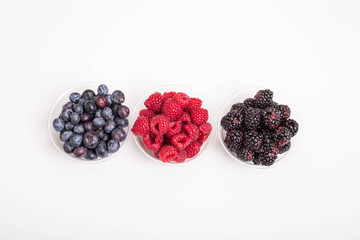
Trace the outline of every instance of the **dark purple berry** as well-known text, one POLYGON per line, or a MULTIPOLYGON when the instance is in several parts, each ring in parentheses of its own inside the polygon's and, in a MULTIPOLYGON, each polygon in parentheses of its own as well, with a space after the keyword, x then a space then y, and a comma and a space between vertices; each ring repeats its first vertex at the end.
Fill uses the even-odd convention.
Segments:
POLYGON ((65 142, 63 145, 63 148, 65 152, 71 154, 73 152, 74 148, 74 147, 71 146, 69 142, 65 142))
POLYGON ((86 160, 94 160, 98 158, 98 157, 95 151, 91 149, 88 149, 86 154, 85 157, 86 160))
POLYGON ((65 124, 64 120, 60 118, 57 118, 53 120, 53 127, 56 131, 60 132, 64 130, 65 126, 65 124))
POLYGON ((111 98, 112 102, 118 104, 122 104, 125 100, 125 96, 123 92, 119 90, 117 90, 113 92, 111 96, 111 98))
POLYGON ((96 110, 96 106, 94 102, 92 101, 88 101, 84 103, 84 111, 90 115, 92 115, 96 110))
POLYGON ((75 148, 73 152, 74 156, 78 158, 82 158, 86 155, 87 151, 87 149, 85 147, 81 146, 76 148, 75 148))
POLYGON ((90 120, 90 115, 86 113, 82 113, 80 116, 81 123, 82 122, 86 122, 90 120))
POLYGON ((99 117, 95 117, 92 122, 96 129, 97 128, 102 128, 105 124, 105 120, 103 118, 99 117))
POLYGON ((114 139, 111 139, 107 144, 108 151, 109 153, 113 153, 117 151, 119 151, 117 150, 121 147, 120 146, 119 142, 114 139))
POLYGON ((74 125, 76 125, 80 123, 80 116, 77 112, 73 112, 70 116, 70 122, 74 125))
POLYGON ((86 132, 89 131, 94 131, 95 129, 95 127, 91 121, 87 121, 89 122, 85 122, 83 125, 86 132))
POLYGON ((88 89, 84 91, 82 95, 82 97, 88 100, 92 99, 95 95, 95 92, 93 90, 89 89, 88 89))
POLYGON ((80 104, 74 104, 72 108, 74 112, 79 113, 77 114, 82 114, 83 112, 83 106, 80 104))
POLYGON ((95 134, 97 133, 92 132, 88 131, 90 132, 86 132, 84 135, 83 143, 85 147, 90 148, 88 149, 93 149, 98 145, 100 141, 97 135, 95 134))
POLYGON ((116 125, 114 121, 112 120, 110 120, 106 122, 104 126, 104 128, 103 128, 106 133, 111 133, 116 127, 116 125))
POLYGON ((67 103, 63 105, 62 109, 68 108, 72 108, 73 107, 73 103, 71 102, 67 102, 67 103))
POLYGON ((61 140, 65 142, 69 141, 69 140, 72 136, 74 133, 71 131, 63 131, 62 133, 61 131, 60 138, 61 140))
POLYGON ((70 120, 70 116, 73 112, 71 108, 64 108, 61 113, 60 116, 65 122, 71 121, 70 120))
POLYGON ((98 157, 103 158, 108 156, 108 152, 106 143, 104 141, 100 141, 100 142, 95 149, 95 151, 98 157))
POLYGON ((119 107, 118 110, 118 115, 123 118, 127 118, 129 116, 130 112, 129 108, 126 106, 123 105, 119 107))
POLYGON ((75 134, 70 138, 69 142, 72 147, 76 147, 80 146, 80 143, 81 145, 83 139, 83 135, 79 134, 75 134))
POLYGON ((113 111, 110 109, 112 108, 106 107, 103 109, 102 109, 101 113, 101 117, 105 120, 107 121, 113 118, 113 111))
POLYGON ((115 128, 111 133, 111 138, 119 142, 121 142, 125 140, 126 136, 126 132, 121 128, 115 128))
POLYGON ((97 97, 96 102, 97 107, 100 109, 102 109, 106 107, 107 106, 107 102, 106 97, 102 96, 98 96, 100 97, 97 97))

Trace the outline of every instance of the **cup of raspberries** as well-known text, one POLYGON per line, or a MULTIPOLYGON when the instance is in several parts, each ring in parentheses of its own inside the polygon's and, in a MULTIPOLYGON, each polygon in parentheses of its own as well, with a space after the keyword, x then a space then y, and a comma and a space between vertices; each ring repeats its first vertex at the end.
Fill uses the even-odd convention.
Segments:
POLYGON ((134 116, 138 116, 134 121, 131 131, 135 138, 136 143, 146 155, 158 162, 170 165, 175 165, 184 164, 204 155, 208 148, 214 141, 214 135, 212 129, 213 123, 211 123, 214 119, 209 110, 209 106, 199 94, 190 89, 178 86, 170 86, 154 90, 145 95, 139 102, 135 108, 134 112, 134 116))
POLYGON ((234 158, 248 165, 257 166, 265 168, 270 166, 289 155, 297 145, 298 141, 292 139, 298 134, 299 125, 294 118, 297 118, 296 112, 292 111, 288 105, 285 105, 290 101, 280 93, 271 91, 269 88, 264 90, 248 90, 235 95, 225 104, 221 112, 219 127, 219 136, 225 150, 234 158))
POLYGON ((117 153, 124 143, 127 137, 129 129, 129 123, 128 118, 130 111, 128 107, 124 104, 125 100, 125 96, 123 92, 107 85, 96 83, 89 83, 76 86, 64 93, 56 102, 51 110, 49 120, 49 131, 51 139, 58 150, 70 159, 85 162, 93 162, 107 159, 117 153))

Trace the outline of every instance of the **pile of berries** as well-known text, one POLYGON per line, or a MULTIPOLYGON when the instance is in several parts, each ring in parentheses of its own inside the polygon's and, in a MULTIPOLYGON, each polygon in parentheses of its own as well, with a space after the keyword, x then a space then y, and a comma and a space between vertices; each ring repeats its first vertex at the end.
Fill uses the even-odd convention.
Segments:
POLYGON ((105 158, 110 154, 116 152, 120 147, 121 142, 125 140, 127 133, 124 129, 129 125, 127 118, 130 112, 128 107, 123 104, 125 100, 125 96, 123 92, 119 90, 115 90, 112 94, 108 94, 108 88, 105 84, 98 85, 97 94, 92 90, 88 89, 81 94, 76 92, 71 93, 69 97, 70 101, 63 105, 62 110, 58 118, 53 120, 53 126, 56 131, 60 132, 60 139, 64 142, 63 147, 65 152, 81 159, 92 160, 99 158, 105 158))
POLYGON ((221 119, 221 125, 226 132, 224 143, 231 152, 235 153, 238 158, 244 161, 251 161, 256 165, 260 165, 269 166, 275 163, 278 154, 284 153, 290 149, 291 145, 291 138, 297 134, 299 126, 297 122, 290 118, 291 109, 288 106, 279 104, 273 101, 273 92, 270 89, 258 91, 254 98, 248 98, 242 103, 237 103, 233 105, 228 113, 221 119))
POLYGON ((202 145, 207 139, 213 129, 211 125, 208 121, 208 109, 201 108, 202 104, 201 100, 197 98, 191 98, 183 92, 168 92, 162 93, 156 92, 143 102, 147 109, 142 109, 131 130, 134 135, 142 137, 144 145, 149 151, 153 152, 155 157, 159 158, 163 162, 169 162, 173 161, 179 163, 183 162, 187 159, 196 156, 199 152, 202 145))

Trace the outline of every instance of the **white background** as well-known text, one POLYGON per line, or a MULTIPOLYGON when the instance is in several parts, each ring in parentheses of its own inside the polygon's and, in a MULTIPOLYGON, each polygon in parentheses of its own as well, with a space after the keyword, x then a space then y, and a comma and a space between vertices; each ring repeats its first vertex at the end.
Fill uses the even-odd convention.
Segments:
POLYGON ((1 83, 0 154, 0 239, 158 239, 360 239, 360 180, 358 87, 360 59, 360 1, 330 1, 326 0, 292 1, 196 1, 14 1, 0 0, 0 79, 1 83), (168 84, 181 84, 202 92, 212 106, 217 117, 225 101, 236 92, 251 87, 264 86, 289 95, 302 115, 303 142, 293 158, 277 167, 265 170, 249 168, 231 159, 222 148, 218 138, 206 158, 185 167, 169 167, 158 164, 145 157, 131 137, 118 157, 98 164, 82 164, 68 160, 55 149, 48 136, 47 119, 51 106, 61 93, 76 84, 93 81, 104 82, 123 90, 127 97, 127 103, 132 109, 143 94, 154 88, 168 84))

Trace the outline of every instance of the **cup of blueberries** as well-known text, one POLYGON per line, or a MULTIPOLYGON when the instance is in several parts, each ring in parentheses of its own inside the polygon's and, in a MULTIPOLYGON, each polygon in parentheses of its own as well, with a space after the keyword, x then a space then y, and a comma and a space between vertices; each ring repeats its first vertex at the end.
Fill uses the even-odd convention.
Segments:
POLYGON ((129 108, 125 105, 125 96, 123 92, 107 85, 95 83, 89 83, 76 86, 62 94, 56 102, 51 110, 49 121, 49 131, 51 139, 58 150, 70 159, 85 162, 91 162, 105 160, 115 155, 123 145, 127 137, 129 129, 129 121, 128 119, 130 112, 129 108))

